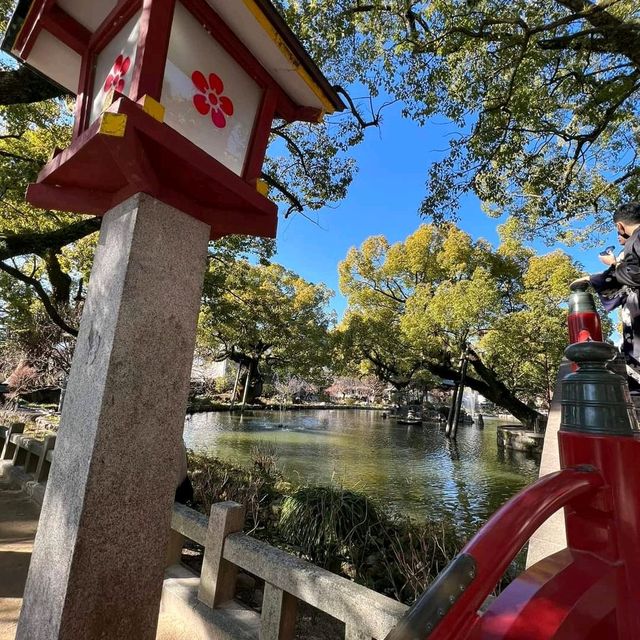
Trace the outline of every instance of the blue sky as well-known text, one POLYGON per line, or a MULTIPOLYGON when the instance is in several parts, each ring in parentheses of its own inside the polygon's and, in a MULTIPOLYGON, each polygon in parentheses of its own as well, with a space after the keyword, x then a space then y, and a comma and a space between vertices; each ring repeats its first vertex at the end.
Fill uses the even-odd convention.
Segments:
MULTIPOLYGON (((336 293, 332 305, 340 318, 347 304, 338 291, 337 267, 351 246, 358 246, 370 235, 385 235, 390 242, 402 241, 424 221, 417 213, 425 191, 425 181, 429 163, 440 158, 447 147, 447 137, 454 131, 453 124, 436 124, 422 127, 400 116, 400 105, 394 105, 384 110, 384 121, 379 129, 367 129, 365 141, 352 151, 359 169, 346 199, 333 208, 327 208, 319 212, 319 227, 299 215, 280 221, 277 238, 278 251, 275 260, 310 281, 324 283, 336 293)), ((481 211, 479 203, 473 196, 468 196, 459 211, 460 227, 475 238, 483 237, 495 245, 498 241, 497 228, 500 221, 487 216, 481 211)), ((590 271, 601 270, 594 250, 562 247, 577 259, 590 271)), ((612 229, 610 236, 603 239, 602 248, 615 242, 615 234, 612 229)), ((550 247, 535 243, 534 248, 541 253, 552 251, 550 247)))

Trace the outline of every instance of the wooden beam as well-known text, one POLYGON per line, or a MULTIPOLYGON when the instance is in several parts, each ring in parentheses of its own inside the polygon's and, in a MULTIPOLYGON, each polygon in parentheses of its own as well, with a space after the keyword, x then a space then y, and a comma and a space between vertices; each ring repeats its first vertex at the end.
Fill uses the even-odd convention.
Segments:
POLYGON ((42 27, 70 48, 82 56, 86 53, 92 33, 90 31, 58 6, 54 4, 46 14, 42 17, 42 27))

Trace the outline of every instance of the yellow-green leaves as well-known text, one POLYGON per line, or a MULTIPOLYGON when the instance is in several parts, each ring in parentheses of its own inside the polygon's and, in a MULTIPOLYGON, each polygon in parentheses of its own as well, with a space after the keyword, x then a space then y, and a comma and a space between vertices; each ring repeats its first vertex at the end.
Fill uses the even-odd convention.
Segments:
POLYGON ((334 320, 333 315, 325 310, 332 293, 325 286, 309 283, 294 273, 277 264, 255 265, 243 259, 220 261, 212 258, 206 277, 199 325, 198 342, 201 347, 221 358, 239 354, 258 363, 267 357, 272 365, 290 373, 298 373, 308 378, 318 374, 330 356, 328 331, 334 320))
POLYGON ((524 400, 546 402, 566 341, 566 311, 563 305, 569 293, 568 285, 579 273, 570 256, 558 251, 540 257, 522 245, 508 223, 502 230, 502 244, 497 250, 484 240, 474 241, 469 235, 453 225, 442 227, 423 225, 404 241, 390 246, 383 236, 370 237, 358 249, 352 248, 340 267, 341 289, 348 299, 348 310, 339 328, 343 359, 365 371, 371 370, 400 386, 406 385, 422 372, 451 369, 465 343, 470 344, 506 387, 524 400))

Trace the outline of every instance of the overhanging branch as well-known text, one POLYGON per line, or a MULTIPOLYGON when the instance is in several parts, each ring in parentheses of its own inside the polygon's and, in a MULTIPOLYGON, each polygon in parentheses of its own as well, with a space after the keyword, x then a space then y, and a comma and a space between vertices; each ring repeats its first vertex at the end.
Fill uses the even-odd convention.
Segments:
POLYGON ((0 105, 28 104, 58 97, 69 96, 70 94, 52 84, 25 66, 21 66, 17 69, 0 71, 0 105))
POLYGON ((35 278, 26 275, 19 269, 0 261, 0 270, 4 271, 13 277, 33 288, 48 314, 51 320, 64 332, 74 337, 78 336, 78 330, 67 323, 52 302, 40 281, 35 278))
POLYGON ((30 254, 44 255, 52 249, 58 249, 83 238, 99 230, 101 223, 101 218, 90 218, 81 220, 55 230, 46 232, 27 232, 0 236, 0 261, 30 254))

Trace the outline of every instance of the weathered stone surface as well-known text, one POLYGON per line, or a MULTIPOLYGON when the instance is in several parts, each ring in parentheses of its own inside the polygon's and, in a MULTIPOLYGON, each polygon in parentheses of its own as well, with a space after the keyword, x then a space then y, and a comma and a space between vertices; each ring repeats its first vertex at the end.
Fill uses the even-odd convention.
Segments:
POLYGON ((544 439, 544 434, 540 433, 536 433, 532 430, 523 428, 519 425, 508 425, 498 427, 497 432, 497 444, 499 448, 532 454, 541 454, 543 449, 544 439))
POLYGON ((189 630, 191 640, 259 640, 260 628, 260 616, 256 612, 237 602, 231 601, 215 609, 211 609, 198 600, 199 577, 184 566, 173 566, 167 572, 162 595, 161 611, 163 615, 182 620, 184 628, 189 630))
POLYGON ((372 638, 384 638, 406 613, 408 607, 403 604, 309 563, 243 534, 231 534, 225 542, 223 554, 225 559, 261 578, 266 582, 300 600, 345 622, 350 629, 356 629, 372 638))
POLYGON ((246 511, 242 505, 232 502, 222 502, 212 505, 208 525, 198 598, 203 603, 212 608, 233 599, 235 592, 238 567, 223 559, 223 551, 226 539, 229 534, 242 531, 246 511))
MULTIPOLYGON (((558 433, 561 417, 560 391, 562 379, 572 370, 569 361, 564 361, 560 368, 548 417, 540 466, 539 478, 560 469, 560 462, 558 440, 558 433)), ((544 558, 566 547, 566 534, 564 524, 564 510, 557 512, 542 525, 530 539, 527 557, 527 567, 544 558)))
POLYGON ((298 600, 290 594, 266 582, 265 587, 262 604, 260 640, 293 640, 295 633, 297 608, 298 600))
POLYGON ((209 231, 206 225, 145 195, 138 195, 107 213, 103 223, 67 392, 16 638, 20 640, 92 640, 97 638, 151 640, 155 637, 173 497, 178 445, 182 432, 209 231))

